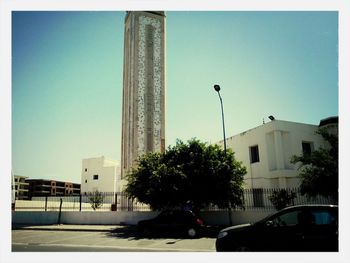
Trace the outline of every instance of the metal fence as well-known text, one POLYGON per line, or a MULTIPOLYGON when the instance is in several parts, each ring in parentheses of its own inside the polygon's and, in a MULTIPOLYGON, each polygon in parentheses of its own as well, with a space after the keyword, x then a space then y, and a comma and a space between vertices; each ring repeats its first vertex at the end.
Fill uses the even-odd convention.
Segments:
POLYGON ((295 205, 316 204, 335 204, 331 198, 327 198, 322 196, 318 196, 314 198, 310 198, 305 195, 301 195, 299 188, 291 188, 283 189, 279 188, 273 189, 255 188, 257 189, 245 189, 243 194, 244 204, 244 210, 276 210, 270 198, 274 193, 285 189, 288 194, 294 194, 295 198, 292 199, 289 205, 295 205))
MULTIPOLYGON (((88 193, 80 195, 70 196, 54 196, 34 197, 30 200, 16 200, 15 210, 20 211, 98 211, 150 211, 150 207, 148 205, 137 202, 130 199, 123 193, 108 193, 104 192, 97 195, 94 193, 88 193)), ((274 210, 275 208, 270 199, 275 191, 279 191, 282 189, 266 189, 261 188, 257 189, 245 189, 243 194, 244 204, 244 208, 234 208, 231 210, 259 210, 261 211, 274 210)), ((291 201, 290 205, 315 204, 333 204, 332 199, 319 196, 315 198, 311 199, 301 195, 298 188, 294 188, 292 189, 284 189, 289 193, 295 193, 295 198, 291 201)), ((217 211, 224 210, 215 206, 211 206, 202 210, 209 211, 217 211)))
POLYGON ((42 196, 32 197, 31 200, 16 200, 15 209, 17 211, 90 211, 150 211, 149 206, 132 200, 127 197, 125 193, 121 193, 99 192, 98 194, 94 193, 88 193, 79 195, 65 196, 42 196))

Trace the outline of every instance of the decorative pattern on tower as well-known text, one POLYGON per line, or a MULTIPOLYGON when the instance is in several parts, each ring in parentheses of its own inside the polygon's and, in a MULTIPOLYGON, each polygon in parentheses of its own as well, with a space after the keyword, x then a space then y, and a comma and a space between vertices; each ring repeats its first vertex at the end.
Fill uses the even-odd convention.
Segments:
POLYGON ((141 11, 131 11, 126 14, 125 22, 124 43, 123 109, 122 124, 122 179, 134 164, 138 156, 148 152, 164 152, 165 148, 165 16, 164 12, 149 11, 145 12, 141 11))

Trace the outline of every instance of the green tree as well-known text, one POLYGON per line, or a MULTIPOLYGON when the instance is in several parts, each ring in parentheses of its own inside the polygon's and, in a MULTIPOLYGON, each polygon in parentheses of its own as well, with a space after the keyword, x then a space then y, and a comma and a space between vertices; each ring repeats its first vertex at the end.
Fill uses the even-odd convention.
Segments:
POLYGON ((99 209, 103 204, 104 198, 101 192, 100 192, 96 190, 97 191, 94 191, 91 195, 90 197, 89 195, 89 199, 92 209, 93 207, 93 210, 99 209))
POLYGON ((269 198, 271 202, 277 210, 283 209, 284 208, 293 203, 293 201, 296 197, 296 193, 292 191, 288 191, 285 189, 278 189, 280 190, 275 190, 269 198))
POLYGON ((300 164, 299 168, 301 180, 300 191, 303 196, 305 194, 310 197, 315 197, 319 195, 332 198, 337 204, 338 200, 338 135, 330 133, 325 129, 318 129, 317 133, 321 135, 329 144, 327 147, 321 147, 310 154, 304 153, 299 156, 292 156, 291 162, 295 164, 298 163, 300 164))
POLYGON ((191 203, 195 208, 199 209, 211 205, 216 205, 221 208, 227 208, 229 205, 243 207, 243 177, 246 172, 246 168, 242 166, 241 162, 235 160, 233 152, 229 149, 226 154, 218 145, 208 145, 193 138, 186 143, 178 140, 175 146, 168 148, 164 154, 156 153, 149 153, 144 155, 139 158, 137 167, 130 172, 127 176, 126 194, 131 198, 150 205, 154 209, 179 208, 191 203))

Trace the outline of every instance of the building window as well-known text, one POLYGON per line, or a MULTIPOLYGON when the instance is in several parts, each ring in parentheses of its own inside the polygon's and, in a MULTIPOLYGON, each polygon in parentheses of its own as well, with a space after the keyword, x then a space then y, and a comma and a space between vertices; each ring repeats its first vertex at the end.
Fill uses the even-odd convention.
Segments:
POLYGON ((93 180, 98 180, 98 175, 93 175, 93 180))
POLYGON ((86 178, 85 183, 87 183, 87 179, 86 178))
POLYGON ((250 157, 251 163, 254 163, 259 162, 259 154, 258 145, 250 147, 250 157))
POLYGON ((302 145, 302 150, 304 155, 310 156, 313 149, 313 143, 309 142, 304 142, 303 140, 302 145))
POLYGON ((85 172, 87 172, 87 168, 85 168, 85 172))

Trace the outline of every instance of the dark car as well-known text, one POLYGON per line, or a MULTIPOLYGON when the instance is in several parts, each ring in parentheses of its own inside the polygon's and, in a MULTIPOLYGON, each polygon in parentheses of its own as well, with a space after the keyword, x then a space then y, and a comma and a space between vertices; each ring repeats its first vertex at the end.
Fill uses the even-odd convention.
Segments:
POLYGON ((191 211, 187 210, 176 210, 174 211, 162 211, 159 215, 152 219, 139 221, 138 224, 138 229, 139 233, 145 236, 164 234, 187 236, 191 238, 198 237, 201 232, 204 226, 203 222, 196 214, 191 211))
POLYGON ((294 206, 283 209, 254 224, 247 224, 234 226, 226 228, 220 231, 216 240, 216 250, 219 251, 309 251, 338 251, 338 206, 332 205, 305 205, 303 206, 294 206))

